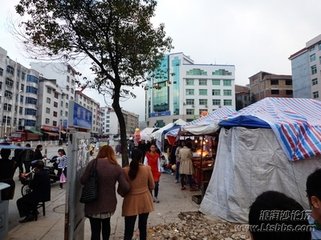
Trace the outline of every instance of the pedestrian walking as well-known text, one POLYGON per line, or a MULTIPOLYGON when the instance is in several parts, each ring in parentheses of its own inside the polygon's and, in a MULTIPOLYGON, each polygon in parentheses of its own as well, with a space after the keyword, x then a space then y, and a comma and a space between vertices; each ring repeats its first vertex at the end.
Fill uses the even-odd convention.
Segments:
POLYGON ((84 185, 90 176, 93 164, 95 163, 99 181, 98 184, 98 198, 91 202, 85 204, 85 216, 89 218, 91 229, 91 240, 99 240, 101 234, 103 239, 104 240, 108 240, 110 235, 110 219, 116 209, 117 201, 115 189, 116 184, 118 181, 118 187, 117 192, 122 196, 128 193, 130 186, 123 170, 117 162, 114 150, 110 146, 106 145, 101 147, 97 155, 96 160, 94 159, 89 162, 80 180, 84 185))
MULTIPOLYGON (((58 150, 58 154, 59 156, 57 157, 58 165, 58 174, 59 179, 62 179, 61 176, 63 173, 66 179, 67 175, 67 171, 68 161, 68 157, 67 157, 64 149, 60 149, 58 150)), ((63 190, 63 184, 64 184, 66 180, 62 181, 61 180, 59 185, 61 190, 62 188, 63 190)))
POLYGON ((154 210, 152 197, 150 193, 155 187, 154 181, 150 166, 146 166, 142 164, 143 156, 144 156, 142 151, 137 148, 133 150, 131 157, 132 159, 130 163, 129 167, 125 167, 124 170, 130 185, 130 189, 129 193, 125 195, 123 202, 122 209, 122 214, 125 218, 125 225, 124 240, 131 240, 133 235, 135 223, 138 215, 138 225, 140 240, 146 240, 147 236, 147 223, 148 217, 150 212, 154 210))
POLYGON ((34 152, 31 148, 31 145, 28 143, 25 145, 27 149, 23 150, 22 155, 22 161, 24 165, 25 171, 27 173, 29 173, 31 169, 31 163, 34 159, 34 152))
POLYGON ((192 159, 193 156, 191 148, 191 143, 189 142, 188 141, 185 145, 185 142, 182 142, 182 147, 179 151, 179 154, 178 154, 180 161, 180 168, 179 168, 181 180, 181 190, 185 190, 186 189, 185 185, 187 184, 187 180, 190 186, 190 191, 194 191, 196 190, 193 186, 193 181, 192 176, 194 173, 194 169, 192 159))
POLYGON ((151 144, 149 151, 149 152, 146 153, 144 160, 144 165, 147 165, 151 167, 151 169, 154 181, 155 186, 154 191, 154 202, 159 203, 158 197, 159 189, 159 182, 161 174, 160 156, 158 152, 157 154, 157 148, 155 144, 151 144))

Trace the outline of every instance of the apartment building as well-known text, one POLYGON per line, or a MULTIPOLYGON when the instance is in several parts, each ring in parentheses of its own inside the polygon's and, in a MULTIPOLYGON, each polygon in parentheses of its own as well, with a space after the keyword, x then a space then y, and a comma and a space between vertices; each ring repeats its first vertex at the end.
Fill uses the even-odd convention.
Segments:
MULTIPOLYGON (((120 131, 118 119, 114 110, 110 107, 102 107, 101 110, 103 112, 102 123, 102 131, 103 135, 107 135, 111 138, 118 138, 120 133, 120 131)), ((125 110, 122 110, 123 115, 125 120, 127 137, 129 137, 133 135, 135 131, 135 129, 139 127, 139 115, 125 110)))
POLYGON ((299 98, 306 98, 321 99, 321 34, 307 42, 305 47, 290 56, 292 73, 293 85, 293 96, 299 98))
POLYGON ((0 124, 0 137, 8 136, 13 132, 19 129, 26 129, 33 130, 36 128, 37 104, 39 73, 36 71, 27 68, 17 62, 12 60, 8 55, 6 50, 0 47, 0 124))
POLYGON ((244 86, 238 85, 235 84, 235 91, 236 109, 237 111, 245 107, 250 105, 251 104, 250 89, 248 86, 244 86))
POLYGON ((103 114, 100 108, 100 104, 88 96, 83 93, 79 90, 76 90, 75 95, 75 102, 77 103, 83 107, 91 111, 92 113, 92 128, 91 132, 93 136, 97 136, 102 134, 102 118, 103 114))
POLYGON ((250 77, 249 76, 250 85, 249 83, 251 98, 251 102, 258 101, 266 97, 293 97, 292 82, 292 75, 279 75, 261 71, 250 77))
POLYGON ((203 114, 210 113, 220 107, 224 106, 228 106, 235 109, 235 90, 234 86, 235 78, 235 65, 205 64, 195 64, 194 61, 183 53, 174 53, 165 56, 161 62, 159 67, 147 79, 145 99, 147 127, 161 127, 178 119, 182 119, 186 121, 191 121, 198 118, 203 114))
MULTIPOLYGON (((38 124, 43 131, 49 132, 60 135, 62 130, 64 133, 68 126, 69 102, 71 100, 75 100, 75 93, 77 72, 72 66, 67 63, 49 62, 33 62, 29 65, 39 73, 41 78, 48 79, 43 83, 48 86, 43 91, 44 95, 38 95, 39 101, 40 103, 44 103, 46 105, 56 104, 57 99, 59 108, 54 107, 51 111, 52 119, 50 122, 52 124, 46 124, 48 115, 45 114, 45 117, 40 117, 38 118, 40 122, 38 124), (59 94, 58 98, 51 98, 53 94, 59 94), (57 91, 50 90, 54 85, 57 91), (52 84, 48 83, 52 80, 52 84), (50 97, 51 101, 48 103, 49 99, 50 97), (53 114, 58 115, 53 117, 53 114)), ((43 112, 44 114, 48 109, 43 112)))

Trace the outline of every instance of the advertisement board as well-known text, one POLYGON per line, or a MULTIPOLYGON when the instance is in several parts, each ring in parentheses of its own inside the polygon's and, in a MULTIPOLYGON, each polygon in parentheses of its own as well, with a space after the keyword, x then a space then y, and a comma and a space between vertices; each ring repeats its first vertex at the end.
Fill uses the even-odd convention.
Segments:
POLYGON ((69 127, 80 128, 87 129, 91 129, 92 127, 92 112, 84 107, 73 101, 70 101, 69 108, 69 117, 68 121, 69 127))

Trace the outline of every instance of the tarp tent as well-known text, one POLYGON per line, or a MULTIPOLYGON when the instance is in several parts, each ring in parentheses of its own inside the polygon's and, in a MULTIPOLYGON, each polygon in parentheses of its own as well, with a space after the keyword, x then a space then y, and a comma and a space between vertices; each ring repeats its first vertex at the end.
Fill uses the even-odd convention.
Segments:
POLYGON ((156 141, 157 146, 160 148, 164 147, 163 146, 164 135, 164 131, 166 131, 166 132, 171 129, 173 129, 173 127, 178 126, 184 125, 187 123, 184 120, 180 119, 179 119, 174 122, 175 123, 170 123, 159 129, 151 134, 151 137, 155 139, 156 141))
POLYGON ((241 110, 231 117, 218 123, 222 128, 220 132, 218 149, 213 173, 200 207, 201 212, 233 222, 247 222, 249 206, 260 193, 269 190, 274 190, 282 192, 295 199, 305 207, 309 208, 306 196, 305 187, 307 176, 317 168, 321 167, 320 153, 318 149, 320 148, 321 136, 320 132, 321 128, 321 101, 306 99, 266 98, 241 110), (309 157, 309 159, 298 160, 299 156, 309 157), (281 145, 292 146, 289 151, 281 145), (304 154, 300 155, 299 152, 304 150, 304 154))
POLYGON ((231 108, 227 107, 222 107, 217 109, 208 115, 195 120, 188 123, 181 127, 181 132, 186 133, 193 135, 202 135, 211 134, 215 132, 219 129, 219 127, 218 123, 222 120, 235 113, 237 112, 231 108))
POLYGON ((141 140, 150 141, 151 139, 151 135, 153 132, 159 130, 155 128, 150 128, 148 127, 144 129, 140 132, 141 138, 141 140))
MULTIPOLYGON (((170 129, 165 134, 165 138, 170 139, 177 138, 178 134, 183 135, 203 135, 212 134, 216 132, 219 128, 218 124, 221 120, 225 119, 229 116, 236 113, 237 112, 233 109, 229 107, 221 107, 206 116, 197 119, 180 126, 181 127, 170 129)), ((170 141, 173 142, 173 140, 170 141)))

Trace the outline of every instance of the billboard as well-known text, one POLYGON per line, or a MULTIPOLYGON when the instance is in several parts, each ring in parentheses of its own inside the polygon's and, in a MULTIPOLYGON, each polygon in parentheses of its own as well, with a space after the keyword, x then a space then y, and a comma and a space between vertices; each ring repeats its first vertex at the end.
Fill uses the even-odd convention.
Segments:
POLYGON ((91 129, 92 127, 92 112, 77 103, 73 101, 70 101, 69 108, 69 120, 68 118, 69 127, 80 128, 87 129, 91 129))

